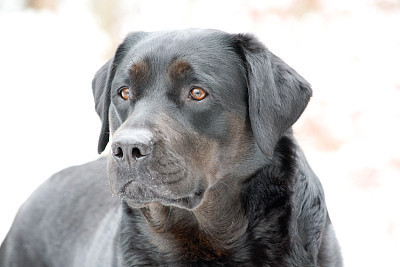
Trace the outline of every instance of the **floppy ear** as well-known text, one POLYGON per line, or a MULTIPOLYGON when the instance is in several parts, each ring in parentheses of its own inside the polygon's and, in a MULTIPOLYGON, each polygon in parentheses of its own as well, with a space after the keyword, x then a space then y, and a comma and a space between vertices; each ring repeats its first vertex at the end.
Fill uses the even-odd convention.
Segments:
POLYGON ((102 122, 101 130, 99 138, 98 147, 98 152, 99 154, 103 152, 108 142, 109 138, 109 119, 108 115, 110 103, 110 86, 112 78, 111 77, 111 72, 112 68, 113 58, 112 58, 98 70, 92 82, 92 86, 93 94, 95 102, 95 107, 96 111, 100 118, 102 122))
POLYGON ((130 48, 146 33, 142 32, 136 32, 134 33, 130 33, 125 39, 122 44, 119 45, 113 58, 112 58, 98 70, 92 82, 92 86, 93 94, 95 102, 95 108, 102 122, 101 130, 99 138, 98 147, 98 152, 99 154, 103 152, 108 143, 110 134, 109 125, 109 109, 111 101, 110 94, 112 81, 114 77, 116 68, 125 57, 130 48))
POLYGON ((307 105, 312 94, 311 85, 294 70, 279 58, 273 54, 261 43, 254 36, 240 34, 236 36, 236 41, 241 48, 241 55, 247 70, 247 81, 249 100, 249 113, 252 130, 254 134, 256 142, 266 157, 271 157, 274 151, 275 146, 283 134, 292 126, 302 113, 307 105))

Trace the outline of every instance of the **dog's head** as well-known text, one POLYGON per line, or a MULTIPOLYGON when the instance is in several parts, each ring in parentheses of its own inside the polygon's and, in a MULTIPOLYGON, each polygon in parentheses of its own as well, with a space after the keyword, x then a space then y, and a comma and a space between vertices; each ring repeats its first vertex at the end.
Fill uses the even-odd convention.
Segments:
POLYGON ((311 88, 305 80, 252 36, 239 34, 235 35, 213 30, 186 30, 182 31, 146 33, 140 32, 130 34, 118 48, 114 56, 97 72, 93 81, 93 91, 97 111, 102 121, 98 151, 103 152, 112 133, 112 139, 108 162, 108 172, 111 188, 133 207, 141 207, 152 202, 192 209, 200 203, 206 191, 226 176, 234 183, 243 181, 267 163, 273 154, 276 143, 298 118, 306 106, 311 95, 311 88))

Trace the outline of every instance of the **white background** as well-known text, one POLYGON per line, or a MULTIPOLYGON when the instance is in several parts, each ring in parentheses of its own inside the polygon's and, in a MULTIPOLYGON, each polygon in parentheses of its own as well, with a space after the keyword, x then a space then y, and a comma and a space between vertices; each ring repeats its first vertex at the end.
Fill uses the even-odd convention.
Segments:
POLYGON ((400 251, 400 127, 400 2, 395 0, 345 1, 292 0, 278 1, 200 1, 196 0, 144 1, 111 1, 116 6, 106 6, 105 1, 59 1, 54 9, 35 9, 23 8, 23 1, 0 0, 0 241, 4 238, 19 207, 35 188, 52 174, 66 167, 97 159, 97 141, 101 123, 95 112, 91 89, 91 81, 95 72, 111 55, 116 46, 129 31, 171 29, 192 27, 215 28, 231 32, 251 32, 256 34, 270 49, 293 67, 313 85, 314 95, 306 111, 295 126, 295 132, 312 166, 324 185, 329 211, 342 247, 346 266, 400 266, 398 255, 400 251))

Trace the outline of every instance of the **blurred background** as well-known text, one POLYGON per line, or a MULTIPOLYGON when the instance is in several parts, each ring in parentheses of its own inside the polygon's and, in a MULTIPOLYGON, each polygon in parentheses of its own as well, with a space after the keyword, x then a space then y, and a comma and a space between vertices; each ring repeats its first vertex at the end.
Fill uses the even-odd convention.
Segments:
POLYGON ((68 166, 85 163, 97 158, 97 140, 101 123, 95 112, 91 89, 91 80, 97 70, 112 54, 116 47, 128 32, 139 30, 148 31, 194 27, 219 29, 233 33, 248 32, 256 34, 269 48, 306 78, 313 86, 314 94, 308 107, 294 127, 295 133, 311 165, 321 180, 324 187, 329 211, 341 245, 346 266, 400 266, 400 133, 400 0, 263 0, 172 0, 166 1, 144 0, 80 0, 0 0, 0 242, 4 238, 19 207, 37 186, 54 173, 68 166))

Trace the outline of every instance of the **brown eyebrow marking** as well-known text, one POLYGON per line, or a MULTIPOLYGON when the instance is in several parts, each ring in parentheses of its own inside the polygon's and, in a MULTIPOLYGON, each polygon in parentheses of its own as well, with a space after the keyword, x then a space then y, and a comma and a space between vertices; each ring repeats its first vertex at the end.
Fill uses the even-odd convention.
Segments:
POLYGON ((131 77, 134 82, 140 84, 145 82, 145 81, 148 77, 150 73, 150 69, 147 63, 143 61, 142 61, 135 64, 131 67, 130 72, 131 77))
POLYGON ((181 80, 184 79, 187 74, 192 68, 190 64, 185 61, 181 60, 174 60, 170 65, 168 71, 168 73, 171 79, 177 80, 181 80))

